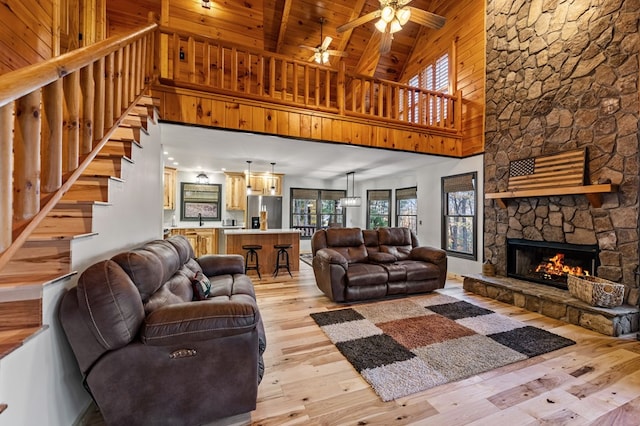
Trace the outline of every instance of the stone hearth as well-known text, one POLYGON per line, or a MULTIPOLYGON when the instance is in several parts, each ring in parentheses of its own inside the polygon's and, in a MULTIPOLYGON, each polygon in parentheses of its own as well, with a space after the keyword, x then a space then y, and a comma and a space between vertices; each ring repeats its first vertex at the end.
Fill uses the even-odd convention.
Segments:
POLYGON ((637 332, 640 316, 638 307, 627 305, 614 308, 603 308, 591 306, 571 296, 568 291, 515 279, 503 277, 490 277, 479 275, 464 275, 463 288, 474 293, 535 312, 611 336, 617 336, 637 332))

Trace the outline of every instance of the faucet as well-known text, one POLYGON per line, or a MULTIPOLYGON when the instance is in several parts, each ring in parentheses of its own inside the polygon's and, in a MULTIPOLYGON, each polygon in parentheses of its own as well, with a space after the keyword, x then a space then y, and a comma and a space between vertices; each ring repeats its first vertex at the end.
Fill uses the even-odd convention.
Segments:
POLYGON ((199 222, 199 226, 203 226, 203 222, 202 215, 201 213, 198 214, 199 222))

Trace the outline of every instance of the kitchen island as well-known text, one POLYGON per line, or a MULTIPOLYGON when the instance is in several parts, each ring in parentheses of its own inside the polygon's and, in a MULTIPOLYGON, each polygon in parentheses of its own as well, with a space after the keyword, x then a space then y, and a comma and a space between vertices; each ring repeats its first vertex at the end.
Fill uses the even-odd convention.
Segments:
MULTIPOLYGON (((262 231, 258 229, 229 229, 224 231, 226 250, 226 254, 239 254, 244 257, 247 251, 242 249, 242 245, 261 245, 262 249, 258 251, 260 267, 260 273, 264 278, 269 277, 273 274, 276 263, 276 256, 278 250, 274 248, 274 244, 291 244, 292 248, 288 249, 290 266, 291 271, 299 271, 299 253, 300 231, 291 229, 271 229, 262 231)), ((283 272, 288 277, 286 270, 282 269, 279 273, 281 277, 283 272)), ((257 278, 256 272, 248 271, 252 274, 257 278)))

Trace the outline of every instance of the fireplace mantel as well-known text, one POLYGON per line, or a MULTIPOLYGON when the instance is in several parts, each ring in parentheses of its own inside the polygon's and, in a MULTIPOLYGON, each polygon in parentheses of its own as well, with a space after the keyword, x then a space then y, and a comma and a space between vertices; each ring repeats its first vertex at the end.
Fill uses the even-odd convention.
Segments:
POLYGON ((516 198, 542 197, 546 197, 566 195, 585 195, 593 207, 601 207, 602 203, 601 194, 606 193, 618 192, 618 185, 614 184, 596 184, 592 185, 568 186, 545 188, 541 188, 522 190, 510 190, 502 192, 492 193, 485 193, 485 199, 495 199, 498 206, 502 208, 506 208, 506 200, 516 198))

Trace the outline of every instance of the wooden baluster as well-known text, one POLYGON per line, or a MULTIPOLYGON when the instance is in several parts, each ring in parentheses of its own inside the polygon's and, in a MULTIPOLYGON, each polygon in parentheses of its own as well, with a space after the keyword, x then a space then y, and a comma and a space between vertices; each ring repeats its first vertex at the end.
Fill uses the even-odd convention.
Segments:
POLYGON ((231 89, 234 93, 238 91, 238 54, 237 50, 234 46, 231 51, 231 89))
POLYGON ((369 109, 368 111, 369 115, 375 115, 376 99, 375 101, 376 93, 375 91, 376 85, 375 81, 371 80, 368 82, 369 86, 369 109))
POLYGON ((345 72, 346 66, 344 61, 340 61, 340 64, 338 72, 338 77, 336 85, 337 91, 337 100, 338 111, 340 115, 345 115, 345 106, 346 101, 345 96, 345 83, 346 85, 345 76, 345 72))
POLYGON ((104 128, 107 129, 112 127, 114 123, 114 112, 115 90, 115 53, 111 53, 106 57, 105 72, 105 89, 104 124, 104 128))
POLYGON ((417 91, 418 99, 418 113, 419 115, 418 120, 414 120, 414 122, 424 125, 428 124, 426 122, 427 116, 425 111, 426 107, 427 98, 428 94, 426 94, 421 91, 417 91))
POLYGON ((395 110, 393 109, 393 105, 392 100, 395 93, 396 87, 395 85, 390 85, 388 87, 386 99, 386 113, 387 117, 393 119, 397 119, 397 115, 395 114, 395 110))
POLYGON ((257 95, 260 96, 264 96, 264 69, 265 63, 264 58, 261 54, 258 59, 257 82, 257 95))
POLYGON ((119 49, 116 53, 115 59, 114 82, 114 93, 113 118, 114 122, 119 118, 123 107, 123 86, 122 77, 123 69, 122 71, 123 63, 123 50, 119 49))
POLYGON ((271 56, 270 61, 270 67, 269 74, 270 72, 269 78, 270 82, 269 89, 269 93, 271 98, 275 98, 275 87, 276 77, 275 75, 276 71, 276 67, 275 58, 271 56))
POLYGON ((105 107, 106 100, 105 95, 105 58, 102 58, 95 62, 93 68, 95 89, 94 106, 94 116, 95 122, 93 127, 94 135, 94 140, 101 140, 104 135, 104 129, 105 107))
POLYGON ((5 251, 10 245, 12 241, 13 195, 12 191, 13 175, 13 157, 14 103, 10 102, 0 108, 0 199, 2 199, 2 203, 0 203, 0 252, 5 251))
POLYGON ((67 172, 75 170, 78 166, 79 162, 79 103, 80 81, 79 70, 66 76, 63 84, 65 103, 64 116, 63 147, 64 145, 63 171, 67 172))
POLYGON ((122 111, 129 103, 129 97, 131 76, 130 72, 131 54, 131 45, 126 45, 123 49, 124 54, 123 57, 123 63, 121 71, 121 76, 120 80, 122 85, 122 92, 121 103, 120 107, 115 111, 118 115, 117 119, 120 115, 122 111))
POLYGON ((281 64, 281 99, 285 101, 287 100, 286 98, 287 94, 288 84, 288 76, 287 74, 288 62, 282 59, 281 64))
POLYGON ((293 87, 292 100, 295 104, 296 103, 298 102, 299 92, 299 80, 298 63, 294 61, 293 65, 292 74, 293 87))
POLYGON ((47 193, 53 192, 60 188, 62 184, 63 142, 63 101, 64 97, 63 88, 63 79, 58 79, 43 88, 43 107, 42 146, 41 160, 42 168, 41 180, 42 192, 47 193))
POLYGON ((141 68, 142 58, 141 56, 142 52, 141 39, 137 39, 133 45, 135 54, 132 61, 133 79, 133 86, 130 92, 130 97, 129 106, 135 99, 140 92, 141 84, 141 68))
POLYGON ((378 86, 378 101, 377 110, 378 108, 377 115, 379 117, 383 117, 384 115, 384 101, 385 87, 386 87, 383 83, 379 83, 378 86))
POLYGON ((190 36, 187 42, 188 69, 189 67, 188 76, 188 81, 195 84, 196 78, 196 73, 195 42, 194 38, 190 36))
POLYGON ((247 94, 251 93, 251 83, 252 79, 251 77, 252 75, 251 70, 252 68, 251 55, 249 52, 245 52, 245 68, 244 79, 245 83, 244 92, 247 94))
POLYGON ((93 64, 90 64, 80 70, 81 87, 82 95, 82 116, 81 123, 82 123, 80 135, 82 140, 80 142, 81 148, 80 154, 84 155, 90 153, 93 147, 93 118, 94 112, 95 90, 93 78, 93 64))
POLYGON ((320 102, 320 74, 319 76, 320 69, 317 67, 314 68, 315 72, 314 95, 315 102, 315 106, 318 107, 320 102))
POLYGON ((402 99, 404 105, 403 106, 403 112, 404 116, 403 118, 405 122, 409 122, 411 121, 410 117, 409 104, 409 97, 411 94, 408 89, 404 88, 403 91, 404 95, 402 99))
POLYGON ((360 111, 361 113, 366 114, 367 111, 366 106, 366 96, 367 92, 368 82, 361 78, 360 81, 360 85, 361 100, 360 111))
POLYGON ((16 101, 16 108, 15 115, 14 164, 15 169, 13 189, 14 205, 13 218, 18 221, 28 219, 37 214, 40 208, 40 176, 41 172, 40 151, 41 138, 40 134, 41 126, 41 114, 40 110, 41 96, 39 89, 24 96, 16 101))
POLYGON ((325 74, 325 91, 324 95, 325 99, 325 106, 326 108, 330 108, 331 104, 331 77, 332 71, 326 69, 325 74))
POLYGON ((147 66, 147 46, 146 37, 140 40, 140 41, 138 74, 138 82, 137 86, 136 95, 141 93, 145 84, 145 77, 147 66))
POLYGON ((304 64, 304 104, 305 106, 309 104, 310 86, 309 72, 309 68, 308 64, 304 64))
POLYGON ((224 48, 218 44, 217 49, 217 60, 218 64, 217 68, 218 76, 218 84, 220 89, 224 89, 225 85, 224 84, 225 69, 224 54, 224 48))
POLYGON ((136 42, 131 44, 129 68, 129 84, 127 101, 124 106, 125 109, 132 103, 135 98, 137 91, 137 81, 138 47, 136 42))
POLYGON ((203 45, 203 76, 205 85, 211 85, 211 47, 208 41, 205 41, 203 45))

